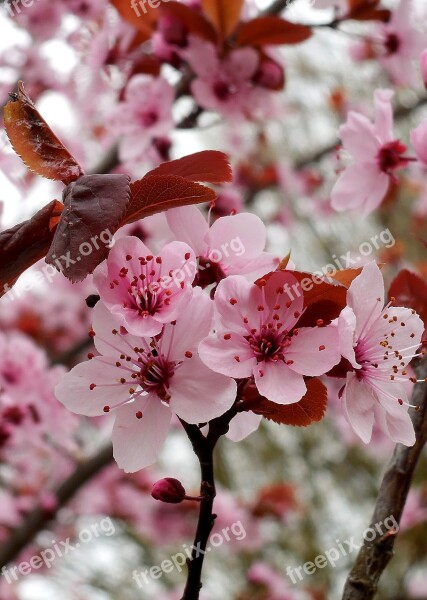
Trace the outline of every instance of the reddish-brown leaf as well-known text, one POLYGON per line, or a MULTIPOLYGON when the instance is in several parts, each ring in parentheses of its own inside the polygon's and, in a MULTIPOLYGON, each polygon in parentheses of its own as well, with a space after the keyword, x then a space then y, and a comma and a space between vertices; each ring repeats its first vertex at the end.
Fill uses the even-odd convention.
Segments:
POLYGON ((158 7, 151 6, 147 1, 140 6, 138 2, 133 6, 130 0, 110 0, 112 5, 116 8, 124 20, 133 25, 140 33, 140 39, 141 43, 150 40, 156 27, 156 23, 159 17, 159 10, 160 2, 158 7))
POLYGON ((146 177, 131 184, 131 199, 122 223, 123 224, 131 223, 145 217, 177 207, 202 203, 212 201, 216 199, 216 193, 211 189, 201 185, 183 177, 172 175, 155 175, 146 177))
POLYGON ((148 173, 146 177, 165 175, 173 175, 185 178, 194 182, 202 182, 218 184, 220 183, 231 182, 233 178, 232 171, 227 155, 221 152, 215 151, 203 151, 182 158, 164 163, 157 168, 148 173))
POLYGON ((203 15, 186 5, 175 1, 162 5, 162 12, 167 13, 171 15, 182 23, 185 28, 189 33, 216 44, 218 38, 217 34, 211 22, 206 19, 203 15))
POLYGON ((46 178, 61 181, 66 185, 76 180, 83 175, 83 171, 75 159, 56 136, 35 107, 32 101, 25 92, 23 82, 18 83, 18 94, 11 95, 12 99, 6 105, 4 109, 4 119, 6 132, 15 151, 19 155, 30 170, 46 178))
POLYGON ((234 31, 239 22, 244 2, 244 0, 202 0, 202 8, 205 14, 214 26, 222 39, 228 38, 234 31))
MULTIPOLYGON (((248 403, 248 409, 257 414, 261 415, 265 418, 279 424, 283 424, 304 427, 316 422, 321 421, 324 417, 327 405, 327 388, 319 379, 315 378, 306 381, 307 391, 305 395, 299 402, 288 405, 280 405, 272 402, 260 396, 256 399, 251 399, 248 403)), ((283 387, 286 391, 286 381, 283 381, 283 387)))
POLYGON ((15 283, 21 274, 46 255, 54 235, 52 225, 61 213, 63 206, 60 202, 54 200, 44 207, 29 220, 19 224, 12 228, 4 231, 0 235, 0 287, 0 296, 4 295, 15 283))
POLYGON ((298 327, 304 327, 315 326, 320 318, 325 325, 336 319, 346 305, 347 295, 347 288, 342 285, 335 285, 322 280, 308 273, 294 272, 293 273, 303 287, 305 311, 298 323, 298 327))
POLYGON ((68 185, 63 194, 64 209, 50 249, 46 258, 46 262, 54 266, 73 282, 81 281, 94 270, 97 265, 108 255, 109 247, 112 237, 120 225, 130 197, 130 177, 120 174, 113 175, 90 175, 81 177, 78 181, 68 185))
POLYGON ((348 269, 345 269, 338 272, 331 278, 343 285, 347 288, 349 288, 354 279, 362 272, 362 268, 352 268, 348 269))
POLYGON ((394 305, 401 306, 413 309, 419 314, 427 329, 427 283, 414 273, 405 269, 401 271, 393 281, 389 290, 389 298, 395 298, 394 305))
POLYGON ((259 47, 269 45, 296 44, 306 40, 311 37, 312 31, 310 27, 303 25, 295 24, 275 16, 258 17, 253 20, 242 24, 239 29, 237 37, 237 43, 241 46, 254 46, 259 47))

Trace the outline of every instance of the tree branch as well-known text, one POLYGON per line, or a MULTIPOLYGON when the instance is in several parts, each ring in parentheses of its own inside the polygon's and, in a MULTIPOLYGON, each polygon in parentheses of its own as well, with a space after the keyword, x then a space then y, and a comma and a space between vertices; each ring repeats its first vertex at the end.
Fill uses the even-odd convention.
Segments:
MULTIPOLYGON (((418 460, 427 441, 427 391, 425 383, 417 383, 412 398, 412 404, 420 406, 420 410, 414 413, 413 421, 416 434, 416 442, 414 446, 409 448, 400 444, 396 446, 392 459, 381 484, 374 512, 372 517, 371 526, 382 522, 392 515, 399 524, 418 460)), ((392 534, 389 530, 385 535, 369 542, 365 540, 346 582, 342 600, 369 600, 375 597, 380 577, 393 556, 393 546, 398 533, 392 534)), ((416 367, 416 371, 419 378, 423 379, 427 377, 427 361, 425 360, 416 367)))
POLYGON ((200 503, 198 523, 193 546, 191 558, 187 560, 188 575, 184 592, 181 600, 198 600, 202 584, 201 579, 205 553, 209 539, 216 517, 213 513, 213 506, 216 493, 215 485, 213 452, 219 439, 228 432, 230 422, 239 411, 240 392, 232 408, 220 417, 210 422, 208 436, 204 436, 197 425, 191 425, 181 420, 184 429, 192 444, 195 453, 199 461, 201 473, 201 483, 200 494, 203 498, 200 503))
POLYGON ((56 515, 60 508, 70 501, 83 486, 113 461, 112 446, 108 445, 97 454, 85 462, 78 465, 75 470, 57 489, 55 493, 57 504, 54 510, 48 512, 39 506, 27 515, 23 523, 18 527, 12 531, 10 536, 2 545, 0 552, 0 569, 16 559, 19 554, 35 537, 56 515))

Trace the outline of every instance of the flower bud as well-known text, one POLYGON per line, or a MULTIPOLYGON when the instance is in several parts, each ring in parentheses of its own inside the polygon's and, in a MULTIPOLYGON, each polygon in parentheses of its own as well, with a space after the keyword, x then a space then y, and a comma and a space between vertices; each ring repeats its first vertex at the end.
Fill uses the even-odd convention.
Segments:
POLYGON ((153 486, 151 494, 154 499, 167 503, 177 504, 182 502, 186 496, 186 492, 179 480, 172 478, 166 478, 156 482, 153 486))

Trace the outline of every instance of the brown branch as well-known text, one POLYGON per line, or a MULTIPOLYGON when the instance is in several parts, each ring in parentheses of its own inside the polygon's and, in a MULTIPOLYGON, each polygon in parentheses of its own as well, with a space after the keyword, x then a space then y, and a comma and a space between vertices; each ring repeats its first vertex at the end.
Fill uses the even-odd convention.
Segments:
POLYGON ((83 486, 113 461, 112 446, 108 445, 97 454, 85 462, 78 465, 73 473, 59 486, 55 492, 57 503, 55 510, 46 511, 42 507, 38 506, 26 516, 22 524, 11 532, 10 537, 2 543, 0 550, 0 569, 16 559, 21 551, 34 540, 35 536, 45 528, 56 515, 60 508, 73 498, 83 486))
MULTIPOLYGON (((382 481, 371 522, 371 526, 382 522, 391 516, 399 523, 419 458, 427 440, 427 392, 425 383, 418 383, 415 388, 412 399, 412 404, 420 406, 420 410, 414 413, 413 421, 416 434, 416 442, 414 446, 409 448, 400 444, 396 446, 391 462, 382 481)), ((393 549, 397 533, 393 534, 389 531, 386 535, 377 538, 369 542, 365 541, 359 553, 346 582, 342 600, 371 600, 376 594, 380 577, 393 555, 393 549)), ((416 369, 418 377, 422 379, 427 378, 427 363, 425 359, 416 369)))

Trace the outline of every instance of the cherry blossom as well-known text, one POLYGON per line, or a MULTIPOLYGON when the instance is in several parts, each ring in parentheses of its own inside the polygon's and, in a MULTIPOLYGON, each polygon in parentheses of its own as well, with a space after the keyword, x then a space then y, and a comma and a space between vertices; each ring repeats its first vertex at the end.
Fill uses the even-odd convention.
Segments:
POLYGON ((406 308, 394 307, 389 304, 384 308, 384 283, 380 270, 374 261, 363 267, 362 273, 353 281, 348 291, 347 298, 348 305, 340 315, 339 322, 341 353, 349 362, 352 368, 348 374, 342 395, 345 414, 348 421, 354 430, 365 443, 370 442, 374 421, 394 441, 410 446, 415 443, 415 435, 408 409, 408 397, 405 386, 408 381, 407 365, 417 353, 424 329, 423 323, 415 311, 406 308))
POLYGON ((232 216, 219 217, 210 228, 200 211, 193 206, 172 209, 167 212, 168 224, 176 239, 183 241, 190 245, 199 260, 198 285, 206 285, 218 282, 225 277, 236 274, 244 275, 252 281, 258 277, 275 269, 279 264, 280 260, 271 254, 264 251, 267 240, 266 228, 260 218, 250 213, 244 213, 232 216))
POLYGON ((297 280, 291 273, 277 272, 259 286, 251 283, 241 276, 230 276, 219 284, 215 297, 215 304, 218 315, 219 326, 215 336, 208 337, 199 345, 200 356, 207 366, 219 373, 238 378, 254 377, 259 393, 268 399, 279 404, 291 404, 299 401, 307 391, 303 375, 316 376, 327 372, 340 361, 337 328, 333 326, 309 328, 296 326, 304 310, 303 293, 294 295, 293 300, 285 291, 291 289, 298 290, 297 280))
POLYGON ((120 145, 120 156, 122 161, 131 165, 144 158, 149 150, 153 140, 167 136, 170 132, 174 125, 172 114, 172 107, 175 96, 174 88, 163 78, 154 78, 144 75, 136 75, 128 83, 123 101, 119 103, 110 116, 109 128, 114 135, 123 136, 120 145))
POLYGON ((132 336, 111 315, 103 304, 99 302, 94 311, 95 346, 101 355, 78 365, 65 376, 56 388, 57 398, 72 412, 89 416, 115 413, 114 429, 112 434, 115 458, 119 466, 127 472, 134 472, 154 463, 167 435, 173 414, 190 423, 204 423, 222 415, 234 402, 236 395, 236 383, 231 379, 214 373, 203 364, 197 353, 198 344, 210 331, 213 308, 210 299, 199 289, 181 312, 176 322, 165 326, 161 337, 144 338, 132 336))
POLYGON ((417 85, 419 76, 414 66, 414 61, 418 59, 420 54, 425 47, 425 34, 416 29, 413 22, 414 18, 414 4, 412 0, 401 0, 396 10, 392 11, 391 17, 389 22, 384 24, 380 24, 378 33, 382 39, 383 50, 384 54, 380 54, 378 58, 383 67, 389 72, 392 79, 397 85, 417 85))
POLYGON ((394 138, 392 130, 393 122, 393 115, 391 103, 393 92, 389 90, 375 90, 375 120, 373 124, 365 115, 351 111, 345 124, 340 127, 339 132, 345 150, 349 152, 355 162, 343 170, 331 193, 331 203, 333 208, 338 211, 359 209, 365 217, 378 207, 384 198, 391 181, 396 181, 395 170, 408 166, 408 159, 405 155, 407 149, 400 141, 394 138))
MULTIPOLYGON (((243 120, 252 116, 274 114, 273 95, 269 92, 253 83, 257 76, 261 77, 259 71, 260 63, 258 53, 252 48, 239 48, 231 51, 225 58, 221 60, 214 45, 201 39, 190 36, 189 48, 182 52, 198 78, 192 83, 192 91, 195 99, 203 108, 220 112, 224 117, 243 120)), ((269 80, 274 79, 276 82, 276 77, 263 72, 263 76, 269 80)))
POLYGON ((191 299, 193 282, 196 272, 196 260, 193 252, 187 244, 180 242, 172 242, 166 245, 158 255, 154 256, 141 240, 135 237, 123 237, 116 242, 106 262, 102 263, 95 271, 94 280, 103 301, 113 314, 119 316, 123 324, 130 333, 142 336, 154 336, 160 333, 164 324, 176 319, 183 304, 191 299))

